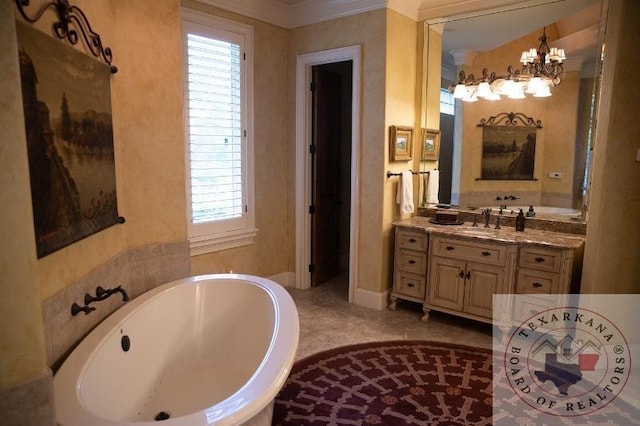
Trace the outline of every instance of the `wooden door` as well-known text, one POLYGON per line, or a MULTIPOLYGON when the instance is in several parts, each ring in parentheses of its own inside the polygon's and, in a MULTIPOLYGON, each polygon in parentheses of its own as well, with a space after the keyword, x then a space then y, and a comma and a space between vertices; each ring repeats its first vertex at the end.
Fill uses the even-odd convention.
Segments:
POLYGON ((493 308, 493 295, 501 288, 501 284, 504 279, 504 268, 499 266, 487 265, 470 262, 466 264, 465 281, 464 312, 488 318, 492 318, 493 308))
POLYGON ((453 164, 453 148, 454 126, 454 116, 440 113, 440 147, 438 167, 440 172, 439 175, 439 201, 442 203, 451 203, 453 164))
POLYGON ((312 213, 312 268, 311 285, 320 284, 336 276, 339 271, 340 217, 340 175, 339 171, 340 153, 342 89, 340 76, 319 66, 313 66, 312 99, 312 200, 313 204, 310 209, 312 213))
POLYGON ((428 283, 429 289, 429 298, 428 303, 432 305, 459 311, 463 309, 465 262, 454 259, 432 256, 429 268, 429 279, 428 283))

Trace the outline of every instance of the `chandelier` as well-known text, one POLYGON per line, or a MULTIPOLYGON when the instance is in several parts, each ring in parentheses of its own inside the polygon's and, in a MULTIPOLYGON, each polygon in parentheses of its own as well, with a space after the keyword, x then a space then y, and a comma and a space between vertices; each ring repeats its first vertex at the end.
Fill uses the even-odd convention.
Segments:
POLYGON ((460 70, 458 83, 450 88, 453 92, 453 97, 468 102, 474 102, 481 98, 489 100, 500 100, 502 95, 512 99, 524 99, 528 93, 536 97, 546 97, 551 96, 550 88, 560 84, 564 69, 562 63, 566 58, 564 49, 549 48, 545 26, 542 36, 538 39, 540 43, 538 49, 532 48, 522 52, 520 60, 522 64, 521 68, 515 69, 509 64, 506 75, 498 75, 494 72, 489 73, 488 69, 484 68, 481 76, 477 78, 472 74, 467 75, 460 70))

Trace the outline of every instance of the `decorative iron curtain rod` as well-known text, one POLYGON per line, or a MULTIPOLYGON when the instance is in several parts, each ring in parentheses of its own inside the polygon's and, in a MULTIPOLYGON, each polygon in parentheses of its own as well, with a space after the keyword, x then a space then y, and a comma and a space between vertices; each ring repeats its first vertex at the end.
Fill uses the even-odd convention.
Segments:
MULTIPOLYGON (((400 176, 403 174, 401 173, 394 173, 390 171, 389 170, 386 174, 387 179, 393 176, 400 176)), ((430 172, 431 171, 416 172, 409 170, 413 175, 422 174, 429 174, 430 172)), ((433 169, 436 170, 438 169, 433 169)))

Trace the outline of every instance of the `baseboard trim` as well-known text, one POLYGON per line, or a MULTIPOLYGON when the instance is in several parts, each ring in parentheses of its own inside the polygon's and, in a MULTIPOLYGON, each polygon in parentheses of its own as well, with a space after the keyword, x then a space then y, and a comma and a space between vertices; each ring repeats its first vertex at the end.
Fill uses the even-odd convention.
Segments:
POLYGON ((295 272, 286 271, 288 272, 283 272, 267 277, 269 279, 285 287, 295 288, 295 272))
POLYGON ((380 310, 386 309, 388 305, 390 289, 388 289, 382 292, 376 292, 369 290, 357 288, 355 290, 353 303, 357 305, 373 309, 380 310))

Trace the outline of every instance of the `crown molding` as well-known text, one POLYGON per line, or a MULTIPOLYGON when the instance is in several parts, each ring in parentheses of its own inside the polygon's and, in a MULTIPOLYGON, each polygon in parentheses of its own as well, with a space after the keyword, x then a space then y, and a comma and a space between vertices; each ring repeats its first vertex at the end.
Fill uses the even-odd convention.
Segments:
POLYGON ((293 28, 317 23, 370 11, 387 7, 387 0, 327 0, 323 1, 311 0, 306 0, 290 6, 290 18, 289 28, 293 28))
POLYGON ((197 0, 198 2, 206 4, 285 28, 289 29, 384 8, 389 8, 416 21, 417 21, 420 13, 420 0, 328 0, 324 1, 306 0, 290 6, 275 0, 197 0))
POLYGON ((275 25, 286 28, 290 28, 291 16, 291 7, 283 3, 273 0, 235 0, 231 1, 227 0, 195 0, 201 3, 216 7, 275 25))
POLYGON ((417 22, 419 21, 420 9, 421 0, 387 0, 387 7, 403 15, 412 19, 417 22))
POLYGON ((455 15, 493 9, 508 8, 530 4, 537 4, 556 1, 550 0, 426 0, 305 0, 296 4, 290 5, 274 0, 196 0, 196 1, 236 13, 288 29, 308 25, 383 8, 389 8, 417 22, 438 18, 446 18, 455 15))
POLYGON ((455 1, 449 0, 422 0, 418 16, 418 21, 423 21, 434 20, 445 22, 449 19, 457 19, 462 17, 468 13, 470 17, 479 14, 491 13, 529 7, 549 3, 554 3, 559 0, 459 0, 455 1))

